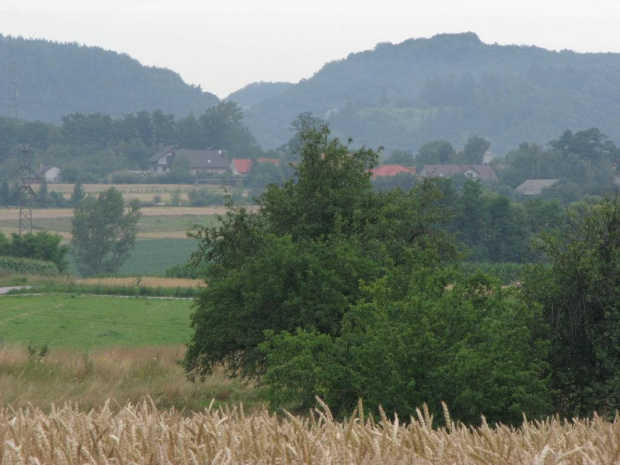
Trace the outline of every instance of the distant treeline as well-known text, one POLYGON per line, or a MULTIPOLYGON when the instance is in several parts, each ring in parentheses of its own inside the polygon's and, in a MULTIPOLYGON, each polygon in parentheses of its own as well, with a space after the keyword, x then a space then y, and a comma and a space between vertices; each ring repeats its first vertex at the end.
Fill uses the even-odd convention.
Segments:
POLYGON ((227 150, 231 157, 254 157, 263 154, 253 136, 243 123, 243 114, 235 103, 221 103, 208 109, 198 117, 192 114, 179 119, 158 109, 152 112, 143 111, 116 119, 100 113, 88 114, 75 113, 63 117, 61 126, 40 122, 30 122, 0 117, 0 163, 5 167, 0 178, 6 178, 15 172, 22 144, 28 144, 33 152, 35 164, 54 165, 61 167, 63 179, 70 182, 80 177, 85 181, 97 181, 114 171, 148 168, 148 159, 163 145, 177 145, 184 148, 197 149, 213 148, 227 150))

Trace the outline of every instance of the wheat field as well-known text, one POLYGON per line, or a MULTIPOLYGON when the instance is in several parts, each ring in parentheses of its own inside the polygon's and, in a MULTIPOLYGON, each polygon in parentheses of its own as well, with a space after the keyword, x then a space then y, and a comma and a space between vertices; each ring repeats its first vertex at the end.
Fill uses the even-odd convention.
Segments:
POLYGON ((358 410, 352 418, 341 422, 335 421, 325 405, 304 417, 296 417, 285 412, 278 416, 263 408, 247 414, 242 406, 209 408, 189 416, 178 411, 158 409, 148 398, 137 404, 128 404, 118 411, 111 408, 109 401, 96 410, 84 411, 71 404, 54 408, 47 414, 36 408, 4 409, 0 411, 0 463, 5 464, 279 464, 584 464, 615 464, 620 460, 620 432, 617 421, 610 422, 598 417, 591 420, 565 422, 555 419, 527 424, 517 429, 500 426, 492 428, 485 424, 476 429, 450 423, 447 428, 431 429, 432 417, 425 410, 406 423, 384 417, 375 422, 358 410))

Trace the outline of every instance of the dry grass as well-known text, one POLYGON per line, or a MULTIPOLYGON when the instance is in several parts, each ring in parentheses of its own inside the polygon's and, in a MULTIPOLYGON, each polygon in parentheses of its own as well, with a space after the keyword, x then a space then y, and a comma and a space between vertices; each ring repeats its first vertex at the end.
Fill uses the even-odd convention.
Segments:
MULTIPOLYGON (((0 348, 0 403, 17 408, 33 406, 49 412, 53 404, 60 405, 69 402, 77 402, 82 408, 91 409, 100 406, 108 399, 114 399, 113 405, 117 407, 150 396, 155 404, 162 408, 172 407, 191 410, 202 409, 214 398, 222 402, 244 401, 252 403, 257 394, 254 390, 230 381, 221 374, 215 374, 204 383, 193 383, 187 380, 182 367, 177 363, 185 354, 185 347, 181 345, 170 347, 127 348, 117 347, 87 351, 53 349, 44 358, 30 357, 25 347, 7 346, 0 348)), ((0 447, 4 441, 0 425, 0 447)))
MULTIPOLYGON (((187 288, 198 287, 204 283, 204 281, 197 279, 171 278, 152 277, 141 277, 139 284, 140 286, 147 287, 178 288, 176 287, 187 288)), ((77 285, 78 284, 114 286, 131 286, 137 284, 137 278, 133 277, 108 277, 106 278, 85 278, 76 280, 77 285)))
POLYGON ((406 424, 384 418, 376 422, 358 415, 344 422, 336 422, 324 406, 303 419, 290 415, 280 418, 264 409, 246 415, 242 407, 207 409, 190 417, 185 416, 174 410, 160 410, 148 399, 136 405, 130 403, 117 412, 108 404, 87 413, 73 405, 55 408, 48 415, 35 408, 13 410, 5 407, 0 413, 0 458, 2 464, 135 464, 374 464, 613 464, 619 461, 620 428, 617 421, 613 423, 600 419, 564 423, 554 419, 539 423, 529 423, 518 429, 481 427, 476 429, 453 425, 446 429, 431 429, 428 415, 421 414, 406 424))

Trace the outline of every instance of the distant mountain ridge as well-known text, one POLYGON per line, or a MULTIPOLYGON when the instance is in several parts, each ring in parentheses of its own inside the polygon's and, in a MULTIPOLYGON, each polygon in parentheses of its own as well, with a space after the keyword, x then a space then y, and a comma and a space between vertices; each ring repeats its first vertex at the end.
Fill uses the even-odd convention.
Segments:
MULTIPOLYGON (((351 54, 345 59, 327 63, 310 78, 296 83, 253 83, 231 94, 225 100, 237 102, 244 111, 245 121, 263 149, 277 148, 291 139, 290 123, 302 113, 311 112, 329 123, 333 133, 344 139, 353 138, 354 144, 415 151, 426 142, 440 139, 450 141, 457 149, 472 135, 479 135, 491 140, 493 153, 502 156, 523 141, 545 143, 567 129, 577 130, 596 127, 618 143, 620 137, 620 54, 583 54, 570 51, 555 52, 532 46, 505 46, 483 43, 474 32, 461 34, 442 34, 426 39, 410 39, 399 44, 381 43, 372 50, 351 54)), ((0 116, 11 116, 13 112, 9 91, 15 77, 19 91, 17 111, 21 119, 58 123, 61 117, 73 113, 101 113, 119 117, 125 114, 158 109, 182 118, 190 113, 199 115, 220 101, 215 95, 185 83, 178 74, 166 69, 146 67, 127 55, 92 47, 0 36, 0 116)))
POLYGON ((17 116, 26 120, 37 120, 54 123, 60 122, 61 117, 73 113, 103 113, 116 117, 144 110, 151 111, 158 109, 179 116, 184 116, 192 112, 200 115, 207 108, 220 102, 216 96, 184 82, 178 74, 170 70, 144 66, 127 55, 95 47, 20 38, 0 35, 0 97, 0 116, 12 116, 14 106, 9 98, 12 82, 17 84, 18 93, 17 104, 17 116))
POLYGON ((255 103, 246 111, 246 122, 263 148, 275 148, 290 138, 290 122, 300 113, 309 111, 329 122, 334 132, 344 138, 353 137, 355 145, 384 146, 388 149, 414 150, 430 140, 446 139, 458 147, 471 135, 478 134, 491 140, 493 150, 501 154, 524 141, 544 143, 567 129, 577 130, 596 126, 613 139, 620 139, 620 54, 581 54, 570 51, 555 52, 532 46, 507 46, 484 44, 475 33, 441 34, 428 39, 411 39, 399 44, 379 43, 374 50, 351 54, 345 59, 328 63, 312 77, 282 90, 281 94, 255 103))

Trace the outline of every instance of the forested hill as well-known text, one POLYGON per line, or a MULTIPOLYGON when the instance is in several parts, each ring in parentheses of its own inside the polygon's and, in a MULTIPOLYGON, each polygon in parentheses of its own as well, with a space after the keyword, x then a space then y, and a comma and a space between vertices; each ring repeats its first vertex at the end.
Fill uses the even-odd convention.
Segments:
POLYGON ((412 39, 399 44, 378 44, 374 50, 351 54, 345 59, 327 64, 312 77, 282 91, 279 95, 254 104, 246 112, 246 121, 263 148, 275 147, 289 139, 289 123, 300 113, 309 111, 329 122, 334 133, 346 138, 351 136, 356 144, 385 145, 387 149, 415 150, 429 140, 446 139, 459 148, 470 135, 476 134, 490 139, 494 153, 501 155, 524 140, 543 143, 568 128, 575 130, 597 126, 613 140, 620 140, 620 54, 582 54, 569 51, 555 52, 531 46, 505 46, 485 44, 473 33, 438 35, 429 39, 412 39))
POLYGON ((127 55, 92 47, 10 37, 0 35, 0 116, 12 116, 14 112, 10 99, 11 81, 17 82, 18 96, 17 101, 17 116, 22 119, 59 123, 62 116, 74 113, 103 113, 116 117, 144 110, 152 111, 157 109, 183 117, 189 113, 202 114, 205 109, 218 103, 218 98, 212 94, 185 83, 178 74, 170 70, 144 66, 127 55))

